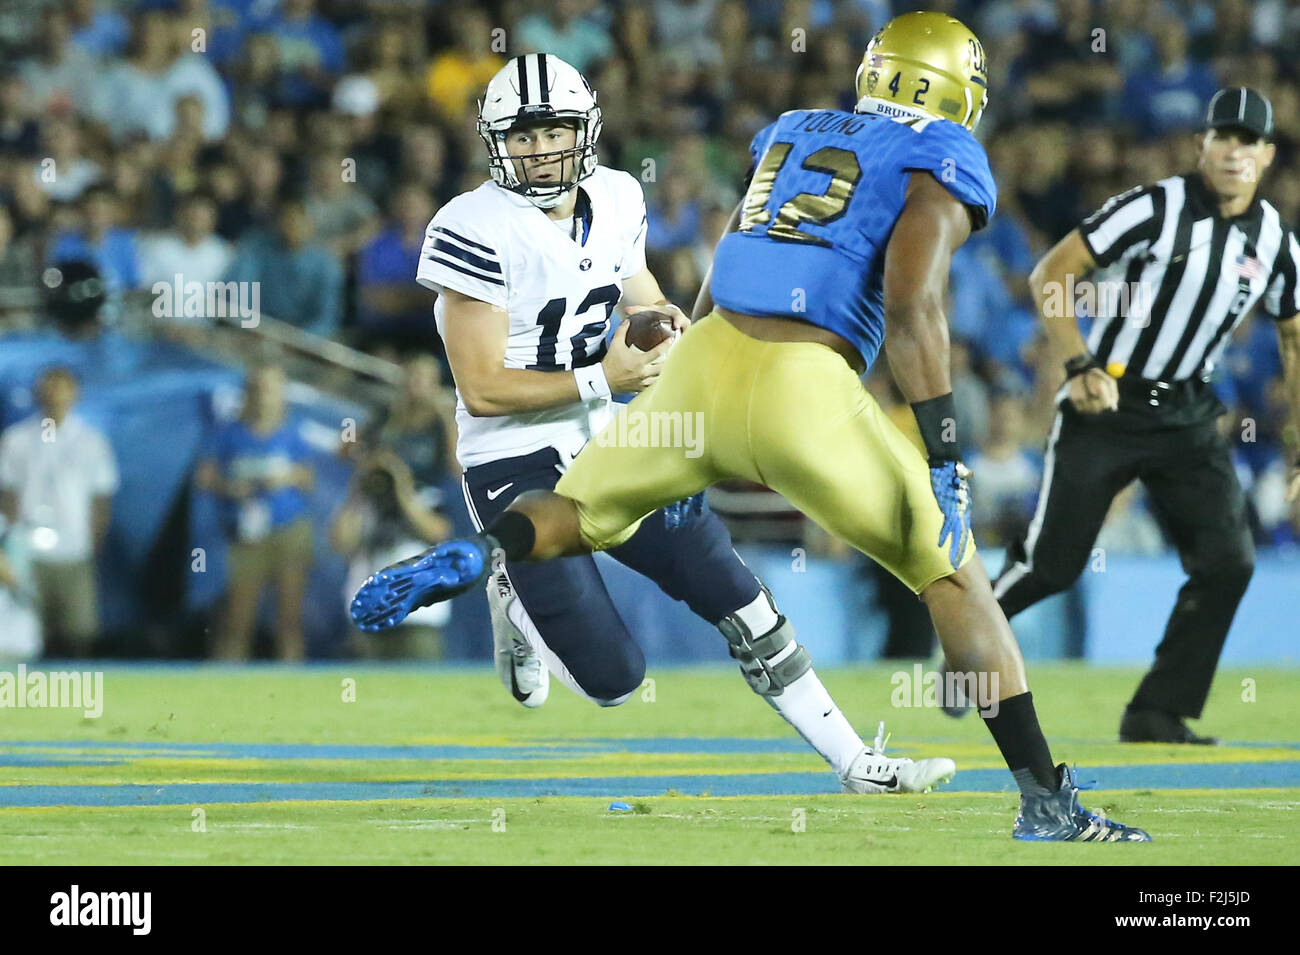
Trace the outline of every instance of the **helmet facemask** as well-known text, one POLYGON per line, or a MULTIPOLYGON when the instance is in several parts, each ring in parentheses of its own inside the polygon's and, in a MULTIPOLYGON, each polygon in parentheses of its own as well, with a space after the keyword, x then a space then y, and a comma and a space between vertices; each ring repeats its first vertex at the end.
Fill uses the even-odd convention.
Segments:
POLYGON ((559 204, 568 193, 593 173, 597 165, 595 145, 600 133, 601 120, 599 107, 594 106, 586 112, 563 111, 553 112, 549 111, 513 117, 504 122, 488 123, 480 119, 477 130, 488 151, 490 175, 497 184, 521 195, 540 208, 549 209, 559 204), (561 123, 572 125, 575 130, 575 142, 573 147, 541 153, 511 155, 507 148, 507 137, 522 126, 540 126, 561 123), (561 181, 534 182, 530 180, 529 171, 556 160, 560 162, 561 181))

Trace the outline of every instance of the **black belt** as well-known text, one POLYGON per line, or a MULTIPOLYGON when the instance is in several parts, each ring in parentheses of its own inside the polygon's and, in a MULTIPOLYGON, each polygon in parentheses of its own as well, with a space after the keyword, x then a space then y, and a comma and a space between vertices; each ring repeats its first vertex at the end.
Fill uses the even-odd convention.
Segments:
POLYGON ((1200 379, 1185 379, 1167 382, 1126 375, 1117 379, 1121 403, 1142 408, 1182 407, 1204 398, 1209 388, 1208 383, 1200 379))

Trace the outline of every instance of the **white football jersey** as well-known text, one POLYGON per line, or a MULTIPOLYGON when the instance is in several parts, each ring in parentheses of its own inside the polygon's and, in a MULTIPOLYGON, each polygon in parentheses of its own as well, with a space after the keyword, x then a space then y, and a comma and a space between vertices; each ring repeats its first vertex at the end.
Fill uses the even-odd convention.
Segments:
MULTIPOLYGON (((577 240, 526 199, 489 181, 443 205, 427 228, 417 273, 417 282, 438 292, 446 288, 505 309, 510 319, 504 367, 566 373, 601 361, 613 311, 622 294, 622 281, 645 268, 646 208, 640 182, 625 172, 599 167, 579 187, 577 240), (589 204, 588 228, 583 227, 584 193, 589 204)), ((614 416, 610 398, 594 398, 539 411, 492 417, 471 417, 457 388, 458 460, 466 468, 503 458, 524 455, 548 446, 556 447, 565 463, 614 416)), ((434 308, 439 333, 444 334, 444 302, 440 296, 434 308)))

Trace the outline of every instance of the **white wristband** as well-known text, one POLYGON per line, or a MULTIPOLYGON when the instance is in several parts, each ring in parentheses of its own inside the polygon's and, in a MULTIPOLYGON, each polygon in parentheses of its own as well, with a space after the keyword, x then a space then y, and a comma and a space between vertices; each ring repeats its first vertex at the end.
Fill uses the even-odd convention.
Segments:
POLYGON ((585 401, 597 398, 609 398, 612 393, 601 363, 596 363, 573 371, 578 387, 580 399, 585 401))

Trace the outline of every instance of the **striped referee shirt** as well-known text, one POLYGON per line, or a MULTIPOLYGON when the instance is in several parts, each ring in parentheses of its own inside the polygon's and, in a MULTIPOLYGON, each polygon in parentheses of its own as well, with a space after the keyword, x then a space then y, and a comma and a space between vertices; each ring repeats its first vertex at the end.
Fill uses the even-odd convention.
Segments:
POLYGON ((1257 197, 1240 216, 1220 217, 1214 196, 1197 171, 1169 178, 1117 195, 1081 224, 1079 232, 1097 264, 1094 321, 1088 340, 1089 351, 1108 368, 1120 367, 1126 375, 1167 382, 1209 377, 1234 328, 1261 298, 1263 309, 1278 321, 1300 313, 1300 243, 1271 204, 1257 197))

